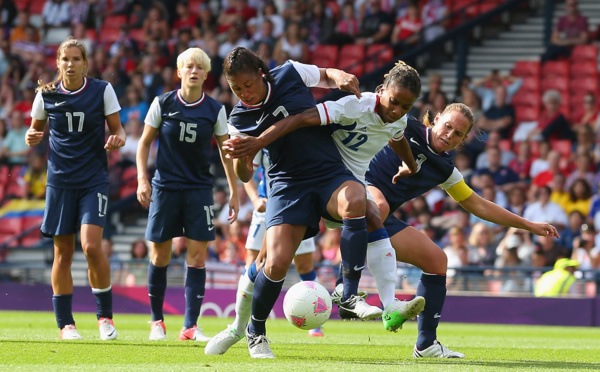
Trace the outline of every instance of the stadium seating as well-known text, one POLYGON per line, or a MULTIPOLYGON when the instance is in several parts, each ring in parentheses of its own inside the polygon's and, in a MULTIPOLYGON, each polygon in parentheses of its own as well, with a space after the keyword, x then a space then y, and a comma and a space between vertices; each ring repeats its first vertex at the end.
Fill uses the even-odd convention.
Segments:
POLYGON ((539 61, 517 61, 512 71, 512 76, 525 77, 535 77, 539 78, 541 74, 541 65, 539 61))
POLYGON ((121 182, 119 189, 119 197, 124 198, 131 195, 136 193, 137 189, 137 169, 134 167, 128 167, 123 170, 120 178, 121 182))
POLYGON ((573 49, 569 58, 571 62, 582 61, 596 61, 598 56, 598 47, 594 45, 575 45, 573 49))
POLYGON ((561 156, 565 158, 569 158, 571 157, 572 149, 572 142, 569 140, 565 139, 561 139, 559 140, 552 140, 550 141, 551 147, 551 149, 558 151, 561 155, 561 156))
POLYGON ((336 67, 337 62, 338 58, 339 52, 338 46, 334 45, 317 45, 311 54, 310 63, 318 66, 322 68, 332 67, 336 67))
POLYGON ((569 61, 548 61, 542 66, 541 73, 544 78, 549 78, 555 76, 569 76, 569 61))
POLYGON ((35 245, 41 240, 42 236, 39 228, 43 220, 43 215, 27 216, 27 215, 22 218, 22 230, 23 232, 31 228, 31 231, 22 237, 21 237, 19 242, 21 246, 28 247, 35 245))
POLYGON ((598 75, 598 67, 596 61, 584 60, 571 62, 570 67, 570 72, 571 76, 585 76, 598 75))
POLYGON ((362 45, 349 44, 341 47, 338 59, 338 68, 339 68, 349 73, 351 73, 359 77, 363 74, 364 70, 363 62, 365 58, 365 47, 362 45))
POLYGON ((378 68, 393 60, 394 54, 393 48, 386 44, 374 44, 367 47, 366 52, 366 56, 367 60, 365 64, 365 72, 370 72, 377 68, 378 68))
MULTIPOLYGON (((4 244, 10 239, 20 233, 22 229, 22 221, 21 217, 2 217, 0 220, 0 245, 4 244)), ((8 244, 9 247, 13 247, 18 245, 18 241, 16 239, 8 244)))

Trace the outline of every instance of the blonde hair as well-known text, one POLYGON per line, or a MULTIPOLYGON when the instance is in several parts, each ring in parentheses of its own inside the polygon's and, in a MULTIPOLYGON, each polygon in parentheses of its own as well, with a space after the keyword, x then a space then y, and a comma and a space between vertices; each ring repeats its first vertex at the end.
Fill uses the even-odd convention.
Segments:
POLYGON ((203 50, 199 48, 189 48, 178 55, 177 59, 177 69, 183 68, 185 63, 189 61, 192 61, 198 64, 203 68, 206 73, 210 72, 211 68, 211 61, 207 54, 203 50))
POLYGON ((494 235, 492 230, 489 226, 482 222, 478 222, 474 224, 474 225, 468 239, 469 244, 474 247, 478 246, 478 236, 481 231, 488 231, 488 240, 485 244, 490 244, 494 242, 494 235))
MULTIPOLYGON (((58 61, 62 53, 67 49, 71 47, 76 47, 81 51, 82 57, 84 62, 87 63, 88 60, 87 55, 87 51, 85 45, 81 41, 70 36, 70 37, 61 43, 57 50, 57 54, 56 59, 58 61)), ((38 86, 35 91, 38 92, 38 91, 47 92, 56 90, 56 83, 64 79, 61 72, 59 69, 55 78, 54 81, 44 84, 41 79, 38 82, 38 86)), ((83 74, 85 76, 87 75, 87 71, 88 70, 84 69, 83 74)))

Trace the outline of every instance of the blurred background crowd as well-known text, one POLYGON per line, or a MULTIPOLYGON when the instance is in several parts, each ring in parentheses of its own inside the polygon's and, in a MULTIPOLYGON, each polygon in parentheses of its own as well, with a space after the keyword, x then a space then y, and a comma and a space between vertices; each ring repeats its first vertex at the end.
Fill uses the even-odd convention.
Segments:
MULTIPOLYGON (((0 80, 0 198, 3 207, 15 199, 44 200, 47 144, 30 150, 23 141, 38 81, 47 82, 55 78, 57 45, 70 35, 84 41, 88 48, 89 76, 111 82, 121 102, 121 122, 127 133, 127 144, 117 153, 110 153, 111 199, 115 204, 136 193, 135 153, 147 111, 154 97, 178 87, 175 69, 177 54, 190 47, 201 47, 211 58, 212 69, 204 86, 205 92, 231 109, 236 101, 221 73, 223 59, 234 46, 245 46, 259 52, 271 68, 291 59, 321 66, 328 50, 362 51, 362 58, 375 49, 386 52, 360 63, 348 64, 349 58, 340 58, 337 65, 359 75, 374 69, 373 61, 383 55, 387 62, 408 49, 439 36, 455 25, 449 15, 458 0, 367 0, 345 1, 302 0, 192 0, 188 1, 114 0, 0 0, 0 80)), ((474 110, 478 127, 457 152, 455 165, 478 194, 532 221, 548 221, 560 229, 561 239, 535 238, 521 231, 492 224, 468 214, 438 188, 393 212, 431 237, 447 254, 450 268, 481 267, 481 274, 494 275, 493 268, 520 267, 550 267, 561 257, 577 259, 581 270, 600 269, 600 195, 600 123, 598 97, 598 32, 577 9, 577 0, 566 0, 566 13, 557 20, 548 49, 537 60, 518 63, 510 73, 493 70, 484 79, 462 79, 453 95, 443 91, 441 75, 428 75, 421 96, 411 113, 418 118, 440 112, 450 102, 464 102, 474 110)), ((215 221, 219 237, 210 247, 210 260, 243 266, 245 255, 244 246, 254 205, 240 184, 241 209, 238 221, 230 226, 226 219, 227 192, 218 152, 214 150, 213 173, 215 177, 215 221)), ((315 263, 338 265, 340 231, 323 228, 316 241, 315 263)), ((125 258, 146 259, 148 249, 142 238, 132 243, 130 252, 113 255, 116 269, 125 258)), ((136 272, 134 260, 122 281, 144 285, 145 267, 136 272)), ((133 222, 145 215, 134 199, 123 209, 133 222)), ((185 251, 185 239, 174 242, 174 255, 181 258, 185 251)), ((105 251, 112 252, 111 232, 108 228, 105 251)), ((7 245, 27 245, 24 238, 7 245)))

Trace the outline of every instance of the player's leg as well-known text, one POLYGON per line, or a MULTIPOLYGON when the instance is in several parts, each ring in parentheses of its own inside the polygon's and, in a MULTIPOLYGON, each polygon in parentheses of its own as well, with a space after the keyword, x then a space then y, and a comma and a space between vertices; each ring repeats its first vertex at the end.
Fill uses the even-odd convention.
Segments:
POLYGON ((361 297, 357 296, 358 286, 362 271, 365 265, 367 242, 368 238, 366 218, 366 194, 364 185, 356 181, 348 180, 340 185, 332 194, 327 204, 327 212, 333 217, 343 220, 343 226, 340 247, 342 259, 343 293, 340 305, 340 317, 348 318, 374 319, 381 316, 382 312, 379 308, 367 305, 361 297))
POLYGON ((281 291, 284 280, 297 248, 305 234, 307 227, 302 225, 280 224, 268 228, 266 233, 267 255, 264 267, 259 272, 256 278, 252 306, 252 317, 246 333, 250 354, 254 358, 274 358, 266 338, 266 321, 281 291))
POLYGON ((413 356, 419 357, 463 358, 464 354, 452 351, 439 344, 437 340, 437 329, 441 317, 446 295, 446 281, 447 257, 444 252, 423 233, 410 226, 407 226, 392 236, 391 240, 396 252, 397 259, 402 262, 410 263, 423 271, 416 294, 425 298, 425 308, 418 318, 418 337, 413 356))
POLYGON ((58 327, 61 328, 60 339, 82 339, 75 327, 75 323, 72 312, 73 280, 72 282, 71 268, 75 247, 75 234, 71 235, 56 235, 53 237, 54 243, 54 259, 52 269, 51 278, 53 290, 52 302, 58 327))

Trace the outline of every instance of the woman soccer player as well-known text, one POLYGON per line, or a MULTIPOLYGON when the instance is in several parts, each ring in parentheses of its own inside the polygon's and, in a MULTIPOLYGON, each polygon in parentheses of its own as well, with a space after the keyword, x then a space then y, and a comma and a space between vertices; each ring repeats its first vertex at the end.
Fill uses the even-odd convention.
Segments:
POLYGON ((109 263, 101 248, 102 235, 106 219, 109 183, 106 150, 117 150, 125 144, 126 136, 119 119, 120 107, 113 87, 107 82, 86 77, 88 62, 84 43, 71 38, 62 42, 57 51, 58 77, 52 82, 38 87, 31 113, 32 123, 25 136, 26 145, 35 146, 43 140, 45 122, 49 122, 49 132, 50 148, 48 162, 46 205, 41 230, 44 235, 54 237, 54 258, 52 272, 53 304, 61 339, 81 339, 72 316, 72 302, 73 286, 71 267, 75 246, 77 227, 80 227, 81 244, 89 266, 88 273, 92 291, 96 298, 98 322, 101 340, 117 339, 117 332, 113 324, 111 280, 109 263), (111 133, 105 144, 105 120, 111 133))
MULTIPOLYGON (((345 164, 360 181, 365 182, 365 174, 372 158, 387 144, 410 165, 412 172, 417 172, 417 166, 404 133, 406 126, 406 114, 420 94, 421 82, 417 71, 403 62, 398 62, 385 77, 383 84, 377 89, 377 93, 363 92, 361 98, 354 96, 347 96, 339 100, 322 103, 297 115, 287 117, 266 130, 258 138, 248 137, 241 139, 234 143, 230 155, 237 157, 251 156, 258 150, 284 135, 301 127, 328 125, 345 164)), ((367 220, 369 233, 369 243, 367 251, 367 263, 375 278, 384 310, 383 318, 384 326, 388 331, 395 331, 401 327, 405 320, 415 317, 424 307, 425 300, 420 296, 408 303, 395 300, 396 268, 396 256, 382 222, 377 205, 368 194, 367 220)), ((339 302, 340 287, 334 293, 333 300, 339 302)))
POLYGON ((378 205, 397 257, 398 261, 410 263, 423 271, 416 294, 425 298, 426 304, 424 311, 418 317, 418 337, 412 357, 447 358, 463 358, 464 354, 453 351, 441 345, 437 340, 436 330, 440 320, 446 295, 446 282, 447 258, 444 252, 424 234, 389 214, 405 202, 423 194, 438 185, 443 189, 467 211, 481 218, 497 224, 524 229, 541 236, 558 236, 556 228, 550 224, 532 222, 512 213, 474 193, 466 184, 461 174, 453 165, 453 157, 448 152, 463 142, 474 125, 473 113, 465 104, 455 103, 446 107, 442 113, 438 113, 433 123, 429 123, 426 114, 424 124, 413 118, 409 118, 405 135, 418 165, 418 171, 409 178, 401 177, 406 173, 412 173, 396 154, 391 147, 387 146, 373 158, 366 174, 369 193, 374 197, 378 205))
MULTIPOLYGON (((250 355, 255 358, 274 358, 267 341, 265 322, 281 290, 288 268, 301 241, 316 234, 321 215, 325 213, 331 217, 343 221, 344 227, 341 247, 344 276, 344 293, 342 302, 348 314, 366 319, 381 316, 381 310, 368 304, 356 295, 361 272, 364 266, 367 241, 365 188, 344 166, 331 137, 325 128, 303 128, 272 143, 266 149, 272 164, 268 171, 271 181, 266 218, 267 223, 266 242, 267 257, 264 267, 257 275, 253 292, 252 319, 246 333, 250 355)), ((256 54, 246 48, 236 48, 227 55, 224 64, 224 73, 233 92, 242 102, 235 107, 230 116, 229 121, 232 134, 257 136, 281 118, 299 113, 316 105, 308 86, 329 86, 330 81, 359 95, 357 78, 335 69, 320 69, 315 66, 289 61, 271 71, 256 54)), ((242 181, 248 181, 253 175, 252 157, 246 157, 235 161, 236 172, 242 181)), ((235 142, 233 137, 227 144, 235 142)))
MULTIPOLYGON (((206 269, 205 262, 208 243, 215 239, 213 219, 213 184, 208 155, 211 145, 211 140, 214 133, 220 148, 228 137, 225 107, 203 93, 202 87, 211 66, 209 57, 200 48, 189 48, 177 57, 177 74, 181 81, 181 89, 168 92, 154 99, 145 120, 144 130, 138 148, 136 157, 138 177, 137 197, 142 206, 150 208, 146 236, 151 243, 151 257, 148 269, 148 287, 152 318, 150 340, 163 340, 166 336, 163 312, 163 305, 167 282, 167 269, 171 258, 172 238, 184 235, 188 241, 185 291, 186 307, 184 324, 179 334, 179 340, 209 341, 196 326, 205 292, 206 269), (151 144, 158 136, 160 144, 157 155, 156 168, 151 187, 147 177, 147 163, 151 144)), ((230 191, 229 210, 229 222, 235 221, 239 208, 239 201, 237 193, 237 182, 232 160, 224 157, 224 153, 220 151, 230 191)))

